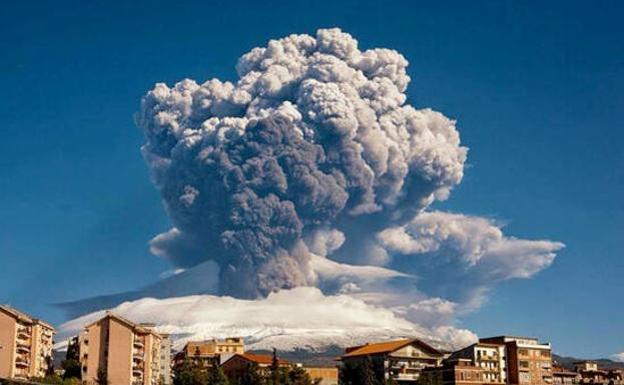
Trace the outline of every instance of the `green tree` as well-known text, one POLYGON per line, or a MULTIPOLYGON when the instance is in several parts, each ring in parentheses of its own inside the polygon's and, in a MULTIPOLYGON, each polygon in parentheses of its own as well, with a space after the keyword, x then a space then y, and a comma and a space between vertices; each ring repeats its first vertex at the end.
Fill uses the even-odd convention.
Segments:
POLYGON ((55 374, 51 375, 47 375, 43 378, 40 378, 34 379, 34 383, 35 382, 43 384, 59 385, 63 385, 63 379, 59 376, 55 374))
POLYGON ((275 348, 273 348, 272 359, 272 361, 270 367, 270 376, 269 383, 272 385, 280 385, 281 381, 280 380, 280 372, 279 361, 277 356, 277 352, 275 348))
POLYGON ((64 371, 63 375, 63 379, 67 379, 72 378, 81 379, 81 367, 80 363, 76 360, 72 359, 66 359, 61 362, 61 366, 64 371))
POLYGON ((339 377, 339 383, 342 385, 380 385, 384 384, 384 374, 383 359, 374 359, 369 356, 362 360, 345 362, 340 370, 339 377))
POLYGON ((219 364, 218 360, 213 361, 213 362, 208 375, 208 385, 230 385, 228 380, 219 364))
POLYGON ((74 337, 69 340, 65 359, 68 360, 73 360, 78 361, 80 360, 79 353, 79 341, 78 337, 74 337))
POLYGON ((68 378, 63 380, 63 385, 81 385, 81 380, 77 378, 68 378))
POLYGON ((174 368, 174 376, 173 385, 208 385, 208 375, 197 363, 189 359, 187 359, 179 365, 174 368))
POLYGON ((55 375, 54 368, 54 364, 53 359, 51 355, 49 355, 45 357, 46 365, 46 377, 55 375))
POLYGON ((314 385, 314 383, 307 372, 303 368, 299 367, 293 367, 288 373, 288 385, 314 385))

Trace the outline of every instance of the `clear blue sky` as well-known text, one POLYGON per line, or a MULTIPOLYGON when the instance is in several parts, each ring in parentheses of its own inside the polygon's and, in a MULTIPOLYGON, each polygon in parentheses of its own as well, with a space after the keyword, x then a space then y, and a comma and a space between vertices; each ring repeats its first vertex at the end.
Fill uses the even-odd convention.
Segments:
POLYGON ((463 142, 471 148, 465 180, 439 208, 494 217, 508 223, 506 232, 522 238, 558 240, 568 245, 551 267, 530 280, 509 281, 498 287, 482 310, 463 319, 461 325, 482 335, 506 333, 534 335, 552 341, 556 352, 596 358, 624 351, 624 253, 621 244, 624 227, 624 35, 622 2, 531 2, 491 1, 406 3, 336 1, 248 3, 242 1, 189 3, 157 2, 67 1, 63 2, 3 2, 0 6, 0 232, 0 302, 7 302, 57 323, 64 318, 50 303, 131 289, 153 281, 170 266, 147 252, 147 240, 170 227, 158 194, 150 183, 139 150, 143 138, 131 119, 143 93, 159 80, 171 83, 185 77, 203 80, 213 77, 234 79, 236 58, 251 48, 290 33, 313 33, 317 28, 338 26, 356 37, 363 48, 388 47, 400 50, 410 62, 410 102, 419 107, 429 106, 457 119, 463 142))

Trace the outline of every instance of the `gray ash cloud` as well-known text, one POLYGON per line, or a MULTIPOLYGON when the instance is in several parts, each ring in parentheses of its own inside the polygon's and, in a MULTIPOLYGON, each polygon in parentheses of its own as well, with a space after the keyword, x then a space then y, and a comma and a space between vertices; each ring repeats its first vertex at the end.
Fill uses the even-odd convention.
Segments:
POLYGON ((461 181, 468 148, 462 147, 454 121, 431 109, 417 109, 406 103, 405 91, 409 82, 406 58, 392 49, 359 50, 355 39, 338 29, 320 29, 315 36, 297 35, 269 41, 266 47, 252 49, 237 61, 238 80, 234 82, 212 79, 202 84, 186 79, 170 87, 160 82, 144 96, 136 119, 147 140, 141 149, 174 227, 151 240, 151 250, 179 267, 189 268, 211 259, 219 265, 220 293, 245 298, 257 298, 280 289, 316 284, 317 277, 310 264, 310 251, 349 264, 389 265, 393 253, 403 255, 420 250, 400 245, 410 233, 405 231, 434 200, 447 198, 452 188, 461 181))

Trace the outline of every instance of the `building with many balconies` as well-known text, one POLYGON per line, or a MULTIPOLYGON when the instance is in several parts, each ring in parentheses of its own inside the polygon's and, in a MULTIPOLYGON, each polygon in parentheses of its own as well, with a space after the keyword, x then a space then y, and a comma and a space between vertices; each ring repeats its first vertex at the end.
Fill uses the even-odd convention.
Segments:
POLYGON ((52 352, 54 328, 46 322, 36 319, 7 305, 0 305, 0 377, 7 378, 16 378, 20 379, 40 377, 44 377, 52 364, 52 352))
POLYGON ((550 343, 540 343, 537 338, 506 336, 499 336, 495 337, 485 338, 480 339, 480 343, 505 345, 506 361, 505 359, 507 382, 509 384, 532 385, 553 384, 552 367, 551 347, 550 343))
POLYGON ((444 357, 443 353, 422 341, 417 339, 403 339, 379 343, 375 343, 347 348, 345 353, 340 359, 343 367, 351 365, 356 365, 370 362, 374 367, 375 372, 379 372, 383 371, 383 378, 378 379, 384 382, 391 379, 400 384, 415 384, 424 368, 440 366, 441 362, 444 357))
POLYGON ((99 383, 106 379, 109 384, 122 385, 158 385, 161 377, 160 371, 161 336, 156 333, 152 324, 137 324, 111 313, 107 313, 105 317, 86 326, 84 333, 79 336, 83 383, 90 385, 99 383))
POLYGON ((476 366, 472 360, 468 358, 449 358, 443 362, 443 366, 431 367, 423 369, 420 375, 419 383, 442 385, 483 385, 490 382, 484 379, 485 370, 478 366, 476 366))
POLYGON ((506 349, 504 344, 495 344, 478 342, 453 353, 450 358, 453 359, 468 359, 475 366, 483 369, 483 383, 502 384, 506 383, 506 360, 505 353, 506 349))

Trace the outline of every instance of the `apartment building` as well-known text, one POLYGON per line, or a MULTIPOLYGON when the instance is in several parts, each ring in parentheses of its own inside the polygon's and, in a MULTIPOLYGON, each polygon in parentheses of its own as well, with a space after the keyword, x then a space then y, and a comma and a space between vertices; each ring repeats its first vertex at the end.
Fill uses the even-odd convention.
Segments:
POLYGON ((537 338, 508 336, 498 336, 480 339, 480 343, 495 344, 500 344, 505 346, 507 377, 507 383, 511 384, 534 385, 553 384, 552 367, 551 347, 550 343, 540 343, 537 338))
POLYGON ((450 357, 452 359, 468 359, 475 366, 483 369, 483 383, 502 384, 507 382, 506 369, 506 348, 504 344, 497 344, 478 342, 453 353, 450 357))
POLYGON ((173 353, 172 340, 168 334, 161 334, 161 342, 159 362, 160 370, 160 376, 162 380, 162 385, 170 385, 172 382, 172 363, 173 353))
POLYGON ((553 369, 552 373, 553 377, 553 385, 570 385, 579 384, 581 380, 581 376, 579 373, 568 370, 562 366, 557 365, 553 364, 553 369))
POLYGON ((103 318, 86 326, 84 333, 79 338, 81 346, 82 381, 88 385, 97 384, 104 376, 109 384, 120 385, 158 385, 160 378, 160 366, 161 336, 154 331, 154 324, 137 324, 111 313, 107 313, 103 318))
POLYGON ((483 368, 476 366, 471 359, 465 358, 451 358, 444 361, 442 366, 425 368, 421 372, 419 382, 427 384, 448 385, 483 385, 489 381, 484 381, 484 376, 485 372, 483 368))
POLYGON ((422 370, 428 367, 440 366, 444 357, 443 353, 422 341, 417 339, 403 339, 385 342, 369 344, 347 348, 345 353, 340 359, 343 367, 351 365, 357 365, 367 362, 371 362, 375 367, 375 372, 383 372, 384 379, 378 379, 384 381, 391 379, 400 384, 414 384, 418 379, 422 370))
POLYGON ((180 365, 184 360, 189 359, 193 361, 198 365, 205 367, 210 367, 215 361, 222 363, 235 354, 243 354, 245 350, 244 342, 243 338, 237 337, 230 337, 221 340, 215 339, 200 341, 191 341, 186 344, 180 353, 175 356, 176 365, 180 365))
POLYGON ((0 305, 0 377, 23 379, 31 377, 44 377, 52 362, 52 354, 54 328, 46 322, 32 317, 7 305, 0 305))

